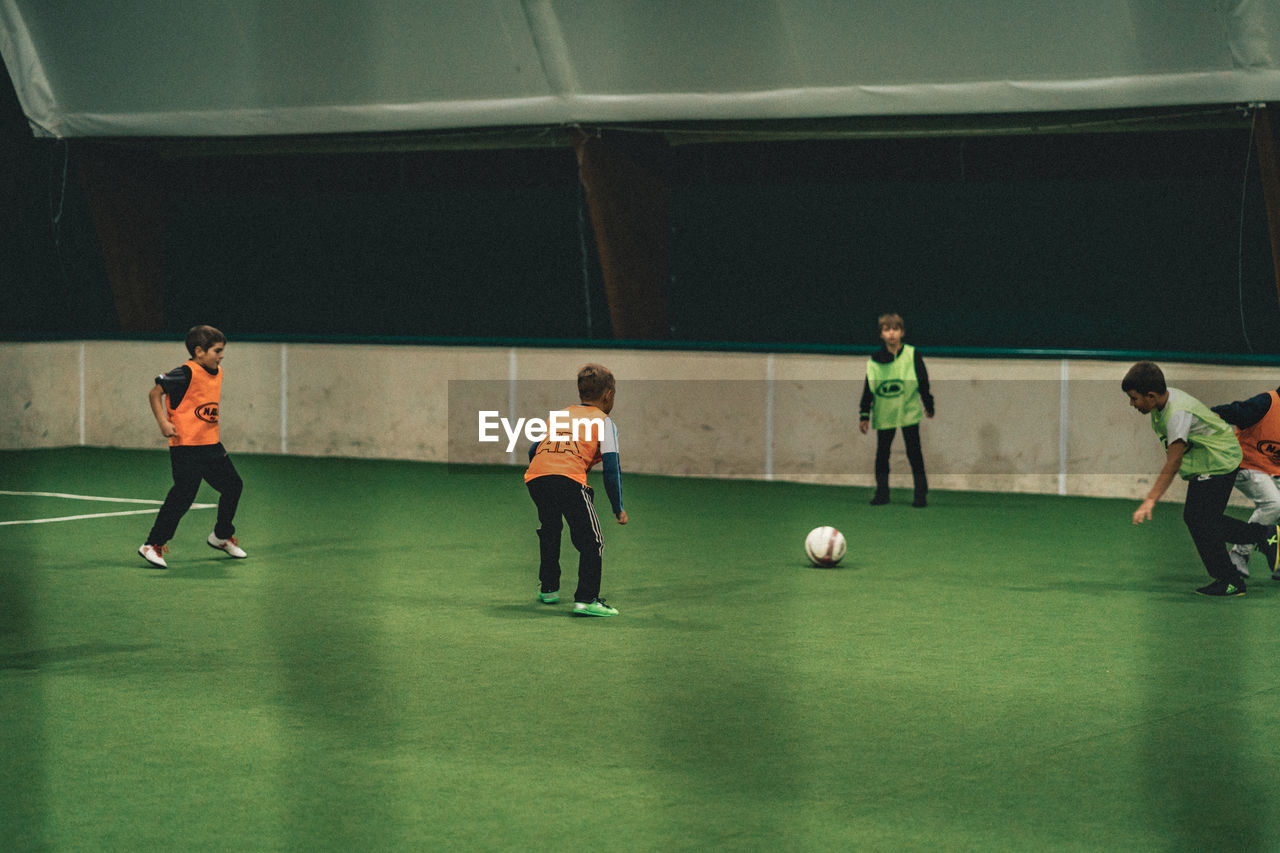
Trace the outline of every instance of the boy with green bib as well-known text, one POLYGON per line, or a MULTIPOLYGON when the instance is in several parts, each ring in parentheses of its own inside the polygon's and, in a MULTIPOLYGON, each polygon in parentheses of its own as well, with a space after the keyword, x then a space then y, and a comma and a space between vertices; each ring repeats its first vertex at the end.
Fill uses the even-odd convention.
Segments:
POLYGON ((860 431, 865 435, 873 426, 877 431, 877 448, 875 464, 876 488, 871 505, 889 504, 889 465, 890 451, 897 428, 902 429, 908 460, 913 474, 914 492, 913 507, 926 507, 928 486, 920 444, 919 425, 923 416, 934 417, 934 401, 929 389, 929 381, 923 360, 913 347, 903 342, 903 320, 898 314, 884 314, 878 320, 883 347, 868 360, 864 388, 860 404, 860 431))
POLYGON ((1213 581, 1195 592, 1211 596, 1237 596, 1246 594, 1246 581, 1228 557, 1226 543, 1254 543, 1266 555, 1269 565, 1274 569, 1279 551, 1276 526, 1245 522, 1224 514, 1243 455, 1233 429, 1198 400, 1183 391, 1167 386, 1162 372, 1156 364, 1146 361, 1133 364, 1121 383, 1133 408, 1151 416, 1151 424, 1166 450, 1166 461, 1148 494, 1133 515, 1133 523, 1138 524, 1151 519, 1154 506, 1177 474, 1188 482, 1183 517, 1201 559, 1213 581))

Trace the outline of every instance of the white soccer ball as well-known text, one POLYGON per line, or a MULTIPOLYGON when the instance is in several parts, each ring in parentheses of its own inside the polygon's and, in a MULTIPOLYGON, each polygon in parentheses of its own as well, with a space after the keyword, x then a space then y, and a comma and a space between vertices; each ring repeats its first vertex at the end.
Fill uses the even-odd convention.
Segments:
POLYGON ((810 531, 805 540, 805 550, 808 557, 815 566, 824 567, 829 567, 837 565, 846 553, 847 545, 845 538, 841 532, 832 526, 821 526, 810 531))

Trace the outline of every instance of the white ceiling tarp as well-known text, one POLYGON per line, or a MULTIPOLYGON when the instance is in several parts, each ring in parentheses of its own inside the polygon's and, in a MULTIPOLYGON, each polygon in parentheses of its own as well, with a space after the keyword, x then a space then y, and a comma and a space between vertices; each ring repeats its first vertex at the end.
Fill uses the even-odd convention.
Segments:
POLYGON ((1280 101, 1280 0, 657 0, 0 0, 0 51, 35 133, 55 137, 146 136, 239 136, 409 131, 472 127, 693 120, 1006 113, 1280 101))

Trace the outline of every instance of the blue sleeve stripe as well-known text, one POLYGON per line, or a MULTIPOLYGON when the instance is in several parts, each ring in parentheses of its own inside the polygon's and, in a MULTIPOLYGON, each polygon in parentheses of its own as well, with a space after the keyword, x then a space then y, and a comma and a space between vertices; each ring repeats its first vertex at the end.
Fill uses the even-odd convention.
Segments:
POLYGON ((613 513, 616 515, 622 511, 621 471, 620 466, 619 454, 615 452, 607 452, 602 455, 602 468, 605 490, 610 502, 613 513))

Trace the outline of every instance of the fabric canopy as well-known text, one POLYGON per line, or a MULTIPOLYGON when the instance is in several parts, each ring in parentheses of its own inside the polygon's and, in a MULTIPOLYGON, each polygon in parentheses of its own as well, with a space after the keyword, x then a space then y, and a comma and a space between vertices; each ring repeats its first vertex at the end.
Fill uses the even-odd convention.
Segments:
POLYGON ((357 133, 585 123, 1009 113, 1280 101, 1280 0, 965 0, 905 0, 875 3, 852 0, 226 0, 214 3, 161 0, 0 0, 0 51, 35 134, 56 137, 193 137, 357 133))

